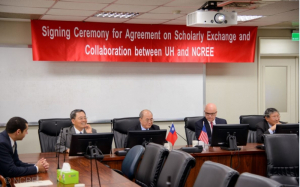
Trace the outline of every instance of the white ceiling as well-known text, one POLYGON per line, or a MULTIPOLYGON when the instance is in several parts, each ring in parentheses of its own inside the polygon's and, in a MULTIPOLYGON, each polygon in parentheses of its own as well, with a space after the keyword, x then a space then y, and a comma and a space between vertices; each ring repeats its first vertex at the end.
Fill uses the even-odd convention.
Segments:
MULTIPOLYGON (((29 21, 30 19, 47 20, 81 21, 92 22, 130 23, 139 24, 162 24, 183 25, 187 24, 185 18, 188 13, 195 11, 201 7, 206 1, 204 0, 0 0, 0 20, 17 21, 29 21), (101 11, 128 12, 139 12, 139 15, 131 19, 109 18, 102 18, 94 17, 94 15, 101 11)), ((238 22, 238 26, 257 26, 260 28, 279 28, 298 29, 299 25, 299 1, 259 0, 228 0, 223 2, 223 4, 232 3, 223 7, 223 10, 230 11, 236 11, 240 15, 262 15, 266 17, 255 20, 244 22, 238 22), (231 2, 239 2, 239 7, 238 7, 231 2)))

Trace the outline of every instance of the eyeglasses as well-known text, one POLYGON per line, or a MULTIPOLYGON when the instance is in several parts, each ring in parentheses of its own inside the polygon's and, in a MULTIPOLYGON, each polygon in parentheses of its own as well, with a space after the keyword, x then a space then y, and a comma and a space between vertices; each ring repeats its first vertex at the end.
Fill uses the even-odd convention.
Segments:
POLYGON ((83 120, 87 120, 87 117, 81 117, 79 118, 78 119, 78 120, 83 121, 83 120))
POLYGON ((153 120, 153 118, 149 119, 145 119, 146 122, 152 122, 153 120))
POLYGON ((270 118, 275 119, 280 119, 280 115, 276 115, 274 116, 270 116, 270 118))
POLYGON ((213 113, 208 113, 204 111, 205 113, 205 115, 211 116, 216 115, 217 112, 213 113))

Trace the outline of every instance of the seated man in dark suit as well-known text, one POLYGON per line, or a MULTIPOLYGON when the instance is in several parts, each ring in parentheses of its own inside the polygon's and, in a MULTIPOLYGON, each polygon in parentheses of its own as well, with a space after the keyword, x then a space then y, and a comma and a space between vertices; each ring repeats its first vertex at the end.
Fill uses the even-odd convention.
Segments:
POLYGON ((217 113, 217 108, 215 104, 211 103, 210 103, 208 104, 207 104, 204 111, 205 115, 203 118, 195 123, 195 134, 197 139, 199 140, 199 137, 203 127, 204 124, 205 126, 209 142, 210 144, 211 142, 211 138, 213 129, 213 125, 220 124, 227 124, 227 122, 225 119, 219 118, 216 117, 217 113))
POLYGON ((20 141, 26 136, 28 128, 28 122, 24 119, 20 117, 13 117, 7 122, 6 127, 4 131, 0 133, 0 174, 4 177, 15 177, 36 174, 42 172, 46 172, 50 166, 44 158, 40 159, 35 165, 33 164, 24 163, 20 160, 19 160, 16 141, 20 141))
POLYGON ((263 143, 263 135, 266 134, 272 134, 275 132, 277 123, 278 124, 281 124, 280 119, 280 115, 277 109, 273 108, 269 108, 265 110, 264 116, 265 120, 257 124, 257 129, 256 133, 257 137, 257 142, 259 143, 263 143))
POLYGON ((56 150, 60 150, 58 151, 63 152, 66 150, 67 153, 69 153, 69 149, 70 147, 72 134, 81 134, 92 133, 96 133, 98 132, 94 129, 88 124, 87 123, 87 119, 85 111, 81 109, 76 109, 71 112, 70 117, 73 124, 73 126, 64 128, 60 133, 58 137, 56 146, 56 150), (67 137, 67 142, 66 140, 67 137))
POLYGON ((153 115, 151 111, 146 109, 144 110, 142 110, 139 115, 140 125, 136 125, 135 127, 129 130, 129 131, 132 130, 160 130, 159 126, 158 126, 154 124, 153 123, 153 115))
MULTIPOLYGON (((160 130, 160 127, 157 125, 153 124, 153 115, 151 111, 146 109, 140 112, 139 117, 140 124, 139 124, 128 130, 128 131, 145 130, 160 130)), ((124 142, 124 147, 128 146, 127 145, 127 136, 124 142)))

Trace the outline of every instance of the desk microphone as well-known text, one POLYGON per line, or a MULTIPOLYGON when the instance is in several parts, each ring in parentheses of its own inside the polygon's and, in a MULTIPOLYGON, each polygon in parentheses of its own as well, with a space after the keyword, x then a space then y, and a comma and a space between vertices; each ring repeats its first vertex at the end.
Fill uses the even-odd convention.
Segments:
MULTIPOLYGON (((198 146, 196 147, 183 147, 179 149, 183 151, 185 152, 192 153, 201 153, 203 151, 203 147, 202 146, 198 146)), ((188 143, 186 139, 185 139, 179 134, 175 131, 177 134, 178 135, 187 142, 187 146, 188 144, 188 143)), ((170 126, 167 127, 172 128, 170 126)))
MULTIPOLYGON (((184 140, 187 142, 187 146, 188 144, 188 143, 186 139, 184 138, 182 137, 184 136, 182 136, 178 133, 175 131, 177 134, 178 135, 184 140)), ((172 128, 170 126, 167 127, 172 128)))
MULTIPOLYGON (((57 122, 55 120, 55 124, 56 138, 56 144, 55 145, 57 144, 57 136, 58 138, 57 133, 57 122)), ((56 158, 58 156, 57 151, 56 152, 56 158)), ((55 146, 55 150, 57 149, 56 146, 55 146)))
POLYGON ((65 163, 65 159, 66 151, 67 143, 68 137, 67 139, 68 133, 68 129, 66 129, 66 137, 65 146, 64 157, 64 161, 65 163))
POLYGON ((61 143, 63 131, 63 128, 61 128, 60 135, 61 133, 59 145, 59 149, 58 152, 59 150, 58 154, 58 158, 57 169, 60 169, 59 164, 59 160, 60 154, 59 156, 60 153, 61 143))

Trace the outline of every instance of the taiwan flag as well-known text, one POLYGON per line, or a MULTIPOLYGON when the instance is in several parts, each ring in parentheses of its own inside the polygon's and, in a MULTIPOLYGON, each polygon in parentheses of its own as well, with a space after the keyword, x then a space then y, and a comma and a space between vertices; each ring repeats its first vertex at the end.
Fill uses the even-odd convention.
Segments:
POLYGON ((171 143, 174 147, 174 145, 177 139, 177 135, 173 122, 172 125, 168 134, 168 135, 166 139, 167 141, 171 142, 171 143))

